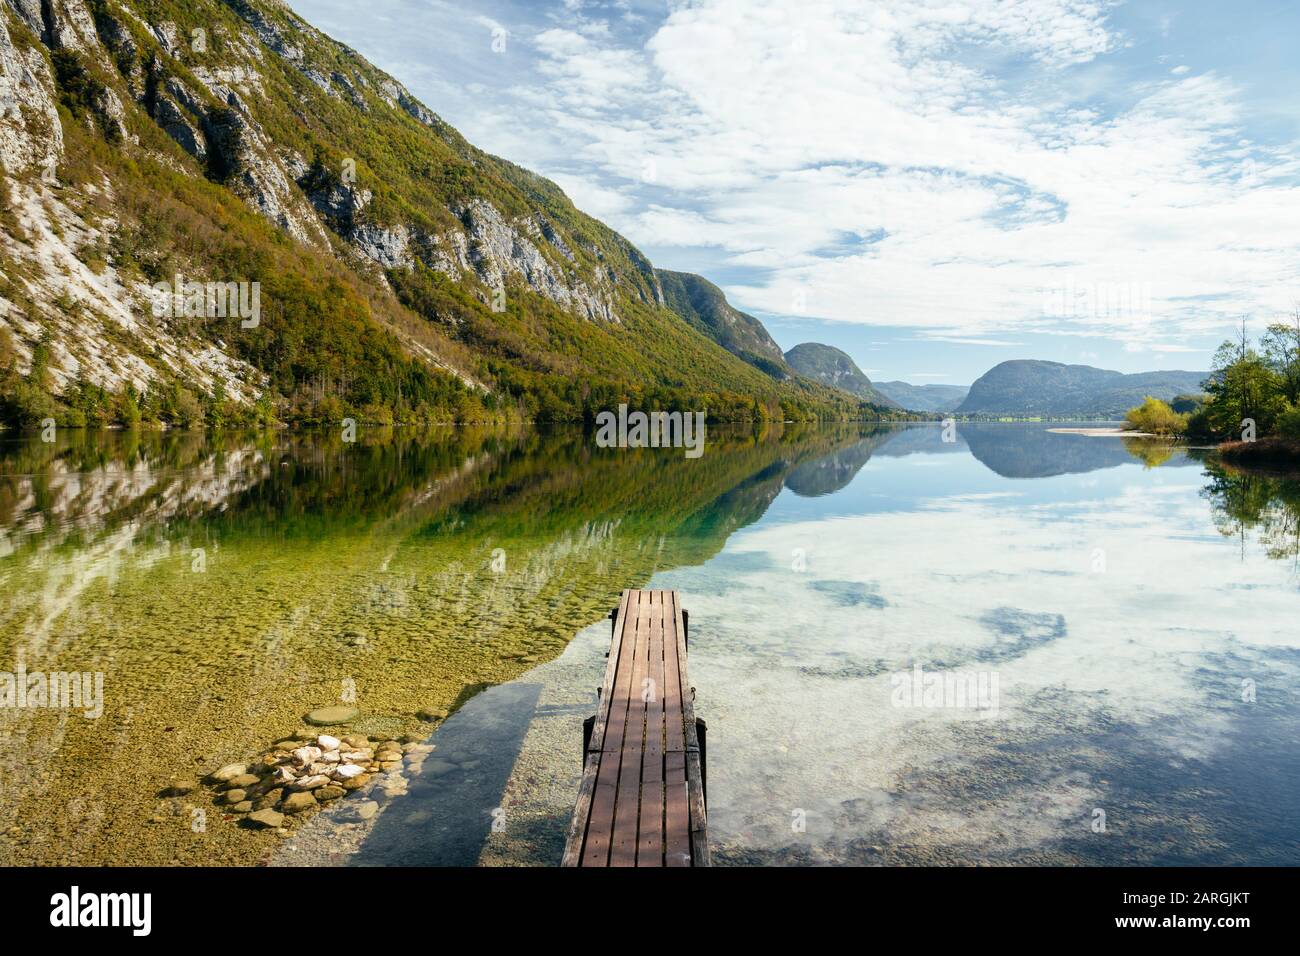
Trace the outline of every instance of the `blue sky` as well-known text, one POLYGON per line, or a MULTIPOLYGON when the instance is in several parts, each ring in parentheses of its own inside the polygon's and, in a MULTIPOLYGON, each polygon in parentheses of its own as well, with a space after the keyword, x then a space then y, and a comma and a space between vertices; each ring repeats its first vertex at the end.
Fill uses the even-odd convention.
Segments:
POLYGON ((1300 6, 1283 3, 1114 3, 1089 0, 851 0, 655 2, 475 2, 471 0, 289 0, 304 18, 388 71, 477 145, 556 180, 579 207, 630 237, 658 266, 701 273, 724 288, 733 304, 760 317, 784 349, 808 340, 845 348, 873 379, 967 384, 1000 360, 1034 357, 1120 369, 1207 368, 1212 351, 1244 314, 1258 330, 1300 303, 1300 57, 1300 6))

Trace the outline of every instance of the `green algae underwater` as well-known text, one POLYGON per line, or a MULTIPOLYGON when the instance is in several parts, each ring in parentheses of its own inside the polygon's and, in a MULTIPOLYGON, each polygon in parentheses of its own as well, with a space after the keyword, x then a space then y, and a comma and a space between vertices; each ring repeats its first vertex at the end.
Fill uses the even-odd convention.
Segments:
POLYGON ((701 564, 719 551, 730 534, 759 518, 793 469, 889 430, 875 426, 786 428, 711 431, 706 455, 690 461, 677 449, 600 449, 580 431, 450 429, 362 431, 354 444, 324 433, 64 432, 55 443, 9 435, 0 445, 0 671, 103 673, 103 714, 93 720, 77 709, 3 708, 0 715, 0 864, 251 865, 269 861, 284 834, 248 829, 196 780, 224 765, 252 759, 278 739, 313 731, 302 718, 313 709, 347 702, 361 715, 336 732, 421 740, 468 698, 558 655, 577 631, 605 617, 623 588, 643 586, 656 571, 701 564))

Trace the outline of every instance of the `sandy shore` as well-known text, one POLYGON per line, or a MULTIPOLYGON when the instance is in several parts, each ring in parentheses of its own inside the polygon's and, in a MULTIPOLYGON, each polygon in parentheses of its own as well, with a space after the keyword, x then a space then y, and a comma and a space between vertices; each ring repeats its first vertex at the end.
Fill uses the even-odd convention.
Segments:
POLYGON ((1115 436, 1144 438, 1149 437, 1158 437, 1150 433, 1126 430, 1115 427, 1101 427, 1097 428, 1049 428, 1048 432, 1064 434, 1077 434, 1089 437, 1111 437, 1115 436))

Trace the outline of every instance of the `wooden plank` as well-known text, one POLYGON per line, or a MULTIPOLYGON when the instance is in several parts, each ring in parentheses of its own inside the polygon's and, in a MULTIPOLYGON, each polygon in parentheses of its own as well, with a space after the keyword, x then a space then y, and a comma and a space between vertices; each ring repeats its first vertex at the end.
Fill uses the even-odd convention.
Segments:
POLYGON ((682 719, 686 751, 699 751, 699 745, 693 703, 693 692, 689 679, 685 638, 686 632, 678 592, 672 591, 672 599, 677 636, 678 671, 680 676, 682 719))
POLYGON ((575 867, 580 863, 590 815, 591 804, 599 767, 600 755, 589 753, 584 758, 584 768, 574 812, 571 822, 561 863, 561 867, 575 867))
POLYGON ((635 662, 635 635, 643 592, 632 590, 629 594, 616 671, 609 694, 610 701, 605 723, 598 741, 595 726, 589 749, 610 752, 621 752, 630 698, 631 671, 635 662))
POLYGON ((642 758, 645 742, 646 699, 643 691, 648 671, 650 636, 656 612, 662 617, 663 606, 654 604, 654 592, 641 591, 636 618, 635 656, 628 691, 628 705, 622 749, 621 767, 610 853, 610 866, 634 866, 636 861, 640 808, 642 758))
POLYGON ((706 867, 711 865, 707 834, 707 819, 704 798, 700 753, 688 751, 686 755, 686 773, 689 804, 690 838, 690 855, 693 867, 706 867))
POLYGON ((678 647, 682 692, 682 715, 686 746, 686 769, 690 822, 691 846, 691 857, 693 866, 710 866, 710 857, 707 835, 707 813, 704 798, 703 777, 697 726, 694 710, 694 695, 690 684, 686 650, 686 629, 678 592, 672 591, 671 596, 678 634, 678 647))
MULTIPOLYGON (((636 625, 639 615, 640 591, 629 591, 625 611, 627 615, 616 668, 616 676, 609 693, 610 702, 607 727, 599 750, 600 758, 582 860, 584 866, 608 866, 617 803, 624 733, 627 720, 632 668, 634 664, 636 625)), ((592 749, 596 748, 593 731, 592 749)))
POLYGON ((588 749, 600 751, 604 740, 612 694, 621 655, 622 637, 628 621, 627 609, 634 591, 626 588, 621 594, 619 607, 616 613, 614 632, 598 702, 597 715, 588 749))
POLYGON ((690 835, 690 819, 686 769, 686 754, 681 751, 665 753, 665 864, 670 867, 690 866, 692 862, 690 835))
POLYGON ((598 752, 597 733, 603 738, 609 710, 627 617, 626 611, 632 591, 625 589, 621 594, 612 629, 611 645, 604 678, 598 695, 596 719, 593 723, 593 734, 584 758, 584 770, 561 864, 563 866, 577 866, 581 861, 590 821, 590 815, 600 762, 598 753, 594 758, 591 753, 593 746, 598 752))
MULTIPOLYGON (((665 621, 665 685, 664 702, 666 718, 665 752, 684 752, 686 744, 682 716, 683 697, 682 665, 685 660, 685 645, 683 640, 679 640, 679 635, 683 635, 676 591, 670 594, 668 612, 665 621)), ((689 694, 689 686, 684 689, 689 694)))
POLYGON ((654 592, 653 605, 655 612, 650 623, 645 693, 650 694, 646 706, 646 731, 642 755, 641 778, 642 789, 636 863, 637 867, 662 866, 664 859, 664 738, 665 712, 663 695, 666 684, 664 662, 665 618, 672 605, 666 601, 664 592, 654 592))

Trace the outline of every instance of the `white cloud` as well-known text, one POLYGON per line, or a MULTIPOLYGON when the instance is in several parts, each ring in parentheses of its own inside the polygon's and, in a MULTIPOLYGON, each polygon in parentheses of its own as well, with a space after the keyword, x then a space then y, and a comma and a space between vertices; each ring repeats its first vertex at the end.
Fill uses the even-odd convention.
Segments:
POLYGON ((1300 202, 1294 154, 1258 150, 1242 135, 1238 89, 1214 72, 1154 79, 1116 116, 1070 107, 1070 69, 1120 47, 1127 40, 1107 28, 1105 3, 1038 0, 1010 3, 743 3, 718 0, 673 11, 641 48, 558 29, 536 37, 547 87, 535 94, 587 179, 623 186, 626 197, 653 187, 653 197, 614 210, 612 224, 643 245, 721 248, 731 264, 757 268, 758 279, 727 288, 742 308, 790 314, 793 289, 803 289, 807 315, 830 319, 941 329, 956 338, 980 338, 994 331, 1045 329, 1153 339, 1214 331, 1232 314, 1284 309, 1293 297, 1300 202), (1146 314, 1043 315, 1043 299, 1052 289, 1088 285, 1145 284, 1151 307, 1146 314), (983 62, 1032 61, 1031 81, 1012 87, 983 62))
POLYGON ((1218 336, 1242 313, 1265 319, 1290 310, 1300 273, 1300 157, 1293 143, 1266 142, 1254 108, 1260 95, 1281 101, 1284 90, 1258 90, 1225 75, 1207 45, 1174 54, 1157 38, 1175 19, 1129 18, 1149 34, 1129 36, 1114 27, 1111 0, 702 0, 659 6, 584 2, 495 5, 493 20, 435 0, 413 17, 441 39, 394 38, 390 25, 373 32, 340 0, 300 0, 337 13, 326 25, 340 33, 378 36, 358 48, 399 50, 380 61, 481 146, 554 178, 588 212, 680 266, 695 257, 744 277, 726 290, 747 311, 914 328, 955 339, 1007 342, 1044 331, 1111 340, 1159 353, 1218 336), (1058 308, 1067 290, 1142 287, 1142 309, 1058 308), (481 39, 487 25, 509 23, 509 52, 496 56, 481 39), (1157 46, 1144 67, 1119 52, 1157 46))

